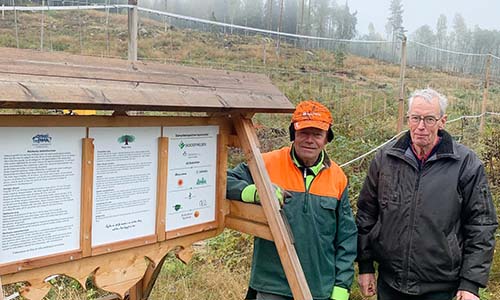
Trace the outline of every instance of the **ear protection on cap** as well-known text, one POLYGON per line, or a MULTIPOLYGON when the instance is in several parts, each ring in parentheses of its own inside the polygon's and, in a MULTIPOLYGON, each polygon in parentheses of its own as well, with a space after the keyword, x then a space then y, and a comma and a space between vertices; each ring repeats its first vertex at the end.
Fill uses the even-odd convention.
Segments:
MULTIPOLYGON (((294 141, 295 137, 295 132, 294 125, 292 122, 289 127, 290 141, 294 141)), ((327 132, 327 141, 330 142, 333 140, 334 136, 333 130, 332 130, 330 126, 327 132)))

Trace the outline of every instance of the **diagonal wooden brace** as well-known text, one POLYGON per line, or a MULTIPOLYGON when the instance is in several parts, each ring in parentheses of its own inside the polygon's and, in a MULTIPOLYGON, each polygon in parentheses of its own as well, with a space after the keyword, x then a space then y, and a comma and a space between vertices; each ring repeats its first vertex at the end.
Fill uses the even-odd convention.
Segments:
POLYGON ((279 211, 280 209, 278 200, 277 200, 258 145, 258 140, 251 119, 240 116, 235 116, 234 123, 238 135, 240 139, 241 146, 246 156, 248 165, 260 197, 262 206, 276 246, 282 264, 288 281, 295 300, 311 300, 312 297, 296 252, 279 211))

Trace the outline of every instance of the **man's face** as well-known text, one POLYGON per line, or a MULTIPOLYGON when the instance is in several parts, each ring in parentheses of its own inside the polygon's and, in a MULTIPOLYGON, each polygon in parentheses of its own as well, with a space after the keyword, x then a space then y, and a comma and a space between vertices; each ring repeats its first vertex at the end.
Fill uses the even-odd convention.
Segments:
POLYGON ((440 118, 440 106, 437 98, 432 99, 430 103, 421 97, 415 97, 408 113, 408 126, 409 124, 411 138, 414 145, 420 148, 426 152, 430 151, 434 145, 438 135, 438 130, 443 129, 446 121, 446 115, 440 118), (435 119, 435 124, 428 124, 433 123, 431 119, 435 119), (424 120, 425 117, 428 121, 424 120), (416 121, 418 117, 418 122, 416 121))
POLYGON ((295 152, 299 159, 307 166, 311 166, 315 163, 323 149, 327 143, 327 131, 316 128, 311 127, 309 128, 305 128, 301 130, 296 131, 295 134, 294 146, 295 152))

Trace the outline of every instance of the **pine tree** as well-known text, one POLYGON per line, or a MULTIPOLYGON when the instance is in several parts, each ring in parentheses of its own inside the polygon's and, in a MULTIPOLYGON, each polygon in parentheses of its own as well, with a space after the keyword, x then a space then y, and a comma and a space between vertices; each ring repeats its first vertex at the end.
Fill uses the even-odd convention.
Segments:
POLYGON ((390 14, 388 20, 388 22, 390 25, 392 40, 394 41, 401 40, 405 31, 404 27, 403 26, 403 14, 404 10, 403 9, 402 0, 391 0, 390 9, 390 14))

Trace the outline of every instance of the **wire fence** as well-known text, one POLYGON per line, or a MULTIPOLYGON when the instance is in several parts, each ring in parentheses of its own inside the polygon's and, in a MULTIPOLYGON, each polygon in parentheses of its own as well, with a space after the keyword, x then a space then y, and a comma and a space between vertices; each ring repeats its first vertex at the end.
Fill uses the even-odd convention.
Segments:
MULTIPOLYGON (((397 110, 397 92, 400 85, 405 85, 404 94, 408 95, 415 89, 430 86, 439 90, 450 98, 450 117, 481 114, 484 84, 489 59, 489 75, 492 79, 486 109, 492 112, 499 111, 500 93, 499 82, 494 80, 500 79, 500 58, 494 55, 469 53, 441 49, 410 40, 407 44, 407 61, 408 67, 403 83, 399 82, 402 47, 400 42, 382 41, 347 40, 291 34, 236 25, 175 14, 146 7, 139 7, 139 31, 138 55, 141 60, 145 60, 266 73, 292 102, 296 103, 303 99, 314 98, 323 102, 332 110, 335 122, 334 129, 355 142, 345 141, 349 155, 362 155, 377 143, 394 135, 397 110), (393 63, 375 67, 373 59, 393 63), (426 67, 426 77, 412 66, 426 67), (360 140, 364 141, 361 146, 353 146, 360 140), (189 49, 185 48, 186 43, 191 44, 189 49)), ((84 1, 49 0, 35 1, 29 6, 16 6, 16 0, 2 0, 0 24, 0 44, 14 47, 56 51, 68 51, 80 54, 127 58, 128 37, 127 11, 132 7, 122 0, 84 1), (60 18, 64 14, 70 14, 70 22, 62 24, 60 18), (76 31, 77 35, 63 34, 76 31)), ((286 128, 288 120, 271 117, 282 128, 286 128)), ((266 116, 259 116, 265 124, 266 116)))

